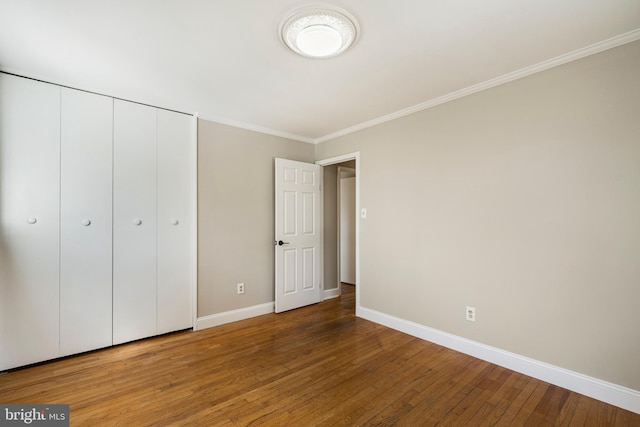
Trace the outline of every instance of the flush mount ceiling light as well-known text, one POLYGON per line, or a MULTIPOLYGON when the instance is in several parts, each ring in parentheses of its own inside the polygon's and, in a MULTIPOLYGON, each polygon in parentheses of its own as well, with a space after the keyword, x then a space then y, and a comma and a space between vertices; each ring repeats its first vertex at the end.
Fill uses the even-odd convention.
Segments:
POLYGON ((329 58, 334 57, 344 52, 356 41, 359 31, 358 24, 354 17, 347 12, 339 8, 322 6, 308 6, 293 11, 280 25, 279 34, 283 43, 293 51, 305 57, 312 58, 329 58))

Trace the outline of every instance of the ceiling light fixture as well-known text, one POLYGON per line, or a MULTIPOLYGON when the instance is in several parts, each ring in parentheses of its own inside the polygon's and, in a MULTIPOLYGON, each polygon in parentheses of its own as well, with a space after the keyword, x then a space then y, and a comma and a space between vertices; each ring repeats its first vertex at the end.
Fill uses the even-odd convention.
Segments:
POLYGON ((293 51, 305 57, 322 59, 334 57, 342 53, 352 46, 359 34, 359 25, 353 16, 344 10, 335 7, 319 6, 307 6, 296 10, 282 21, 279 30, 279 34, 283 43, 293 51))

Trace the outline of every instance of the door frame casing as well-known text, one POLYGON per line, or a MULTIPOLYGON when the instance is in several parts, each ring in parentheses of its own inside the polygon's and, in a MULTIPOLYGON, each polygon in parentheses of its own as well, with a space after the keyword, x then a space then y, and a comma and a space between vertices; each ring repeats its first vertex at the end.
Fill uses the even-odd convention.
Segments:
MULTIPOLYGON (((355 227, 356 239, 355 246, 356 300, 355 306, 356 312, 356 316, 360 317, 361 306, 360 301, 361 291, 360 268, 360 220, 359 216, 361 208, 360 207, 360 152, 358 151, 315 161, 315 164, 321 166, 323 171, 324 166, 332 165, 348 161, 355 160, 356 182, 355 199, 356 222, 355 227)), ((323 288, 324 290, 324 231, 321 237, 321 253, 320 251, 322 271, 321 269, 323 288)), ((320 213, 322 222, 324 225, 324 192, 322 192, 320 213)))

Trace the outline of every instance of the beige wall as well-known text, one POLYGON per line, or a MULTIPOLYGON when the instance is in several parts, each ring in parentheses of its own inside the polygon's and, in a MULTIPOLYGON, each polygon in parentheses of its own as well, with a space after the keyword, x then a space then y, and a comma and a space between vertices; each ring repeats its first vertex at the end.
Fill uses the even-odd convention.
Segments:
POLYGON ((310 162, 314 162, 314 146, 277 137, 199 120, 198 125, 198 240, 198 316, 200 317, 270 302, 274 300, 274 161, 275 157, 310 162), (239 281, 245 283, 245 295, 236 295, 236 285, 239 281))
POLYGON ((368 209, 368 218, 361 221, 361 304, 366 307, 640 391, 640 309, 640 164, 640 42, 636 42, 316 146, 316 160, 360 150, 361 207, 368 209), (477 323, 464 321, 465 304, 477 307, 477 323))

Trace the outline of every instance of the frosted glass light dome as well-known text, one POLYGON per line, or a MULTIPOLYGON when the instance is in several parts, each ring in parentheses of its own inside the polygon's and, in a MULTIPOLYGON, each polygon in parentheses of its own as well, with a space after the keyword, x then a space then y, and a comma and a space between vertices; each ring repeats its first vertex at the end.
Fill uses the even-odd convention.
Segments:
POLYGON ((309 6, 294 11, 281 23, 279 34, 284 44, 293 51, 305 57, 314 58, 329 58, 334 57, 344 52, 356 41, 359 31, 357 20, 346 11, 336 8, 319 7, 309 6))

